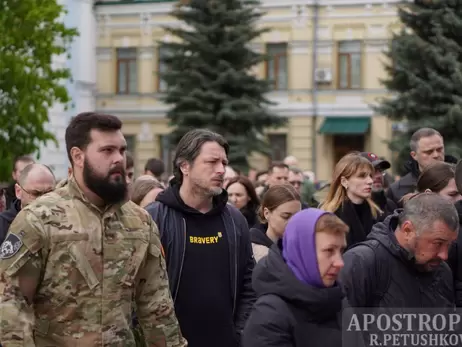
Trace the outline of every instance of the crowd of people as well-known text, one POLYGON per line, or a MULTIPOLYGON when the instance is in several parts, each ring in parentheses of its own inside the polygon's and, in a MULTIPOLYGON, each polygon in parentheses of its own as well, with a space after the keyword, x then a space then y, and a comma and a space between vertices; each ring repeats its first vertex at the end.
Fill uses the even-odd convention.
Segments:
POLYGON ((142 175, 136 177, 134 162, 122 133, 122 122, 115 116, 93 113, 82 113, 73 118, 66 131, 66 147, 71 165, 68 177, 58 182, 50 169, 26 156, 15 160, 12 176, 15 182, 5 190, 5 209, 0 215, 0 343, 4 347, 25 346, 108 346, 191 347, 337 347, 342 344, 341 315, 346 307, 395 307, 454 308, 462 305, 462 242, 458 237, 462 199, 462 167, 455 167, 456 159, 445 155, 443 138, 435 129, 421 128, 411 138, 409 173, 390 185, 384 180, 391 163, 369 152, 351 152, 336 163, 327 195, 321 202, 316 200, 313 174, 299 169, 296 157, 288 157, 282 162, 272 162, 267 171, 245 176, 228 164, 229 145, 223 136, 205 129, 190 130, 177 144, 171 177, 166 176, 164 162, 154 158, 147 161, 142 175), (143 342, 135 340, 135 329, 141 330, 143 342))

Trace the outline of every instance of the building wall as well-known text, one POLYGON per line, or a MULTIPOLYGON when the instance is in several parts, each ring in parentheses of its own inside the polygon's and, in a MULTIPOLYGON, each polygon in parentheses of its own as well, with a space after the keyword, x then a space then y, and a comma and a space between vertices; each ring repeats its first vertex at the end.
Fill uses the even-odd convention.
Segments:
POLYGON ((49 110, 49 122, 46 126, 55 136, 58 142, 58 146, 51 142, 41 148, 39 161, 53 168, 55 175, 59 178, 63 178, 67 176, 67 170, 69 165, 64 138, 66 128, 72 116, 85 111, 94 111, 95 107, 96 65, 95 34, 96 27, 92 0, 61 0, 60 3, 62 3, 68 11, 67 15, 62 18, 67 27, 74 27, 78 29, 79 35, 72 44, 70 50, 71 58, 67 59, 66 55, 55 57, 53 62, 56 67, 67 67, 71 69, 72 77, 72 81, 67 81, 66 85, 70 98, 73 100, 66 111, 64 105, 56 104, 49 110))
MULTIPOLYGON (((378 80, 386 75, 382 64, 385 59, 383 52, 388 49, 391 33, 397 28, 395 1, 358 0, 344 1, 324 0, 320 8, 317 45, 313 44, 313 18, 314 10, 312 1, 307 1, 308 5, 300 5, 300 1, 290 0, 279 1, 263 0, 261 5, 267 13, 259 25, 263 27, 271 27, 271 31, 252 44, 253 49, 264 52, 267 44, 284 42, 288 44, 288 85, 286 89, 270 93, 269 98, 279 104, 273 110, 289 119, 287 127, 273 132, 287 134, 287 155, 296 155, 303 170, 314 170, 320 179, 330 179, 334 165, 333 136, 321 135, 318 131, 325 117, 349 117, 354 116, 371 117, 371 126, 365 137, 364 150, 373 151, 379 156, 392 157, 385 142, 391 135, 391 125, 386 118, 374 114, 370 106, 386 93, 378 80), (338 88, 338 43, 343 40, 361 40, 361 88, 348 90, 338 88), (312 86, 313 48, 317 53, 317 67, 331 69, 332 79, 330 83, 319 85, 317 96, 317 112, 315 112, 312 86)), ((128 135, 134 135, 136 164, 140 171, 148 157, 161 156, 162 149, 158 137, 169 132, 165 115, 167 108, 159 102, 158 77, 158 41, 175 39, 165 34, 162 27, 166 25, 180 25, 168 15, 174 3, 156 1, 137 3, 112 2, 102 1, 96 6, 97 24, 97 97, 96 106, 98 110, 114 114, 124 119, 124 132, 128 135), (137 91, 126 94, 118 94, 116 89, 117 77, 117 48, 137 48, 137 91)), ((258 169, 264 168, 269 162, 260 156, 252 155, 252 166, 258 169)), ((266 66, 262 64, 253 70, 261 77, 265 77, 266 66)))

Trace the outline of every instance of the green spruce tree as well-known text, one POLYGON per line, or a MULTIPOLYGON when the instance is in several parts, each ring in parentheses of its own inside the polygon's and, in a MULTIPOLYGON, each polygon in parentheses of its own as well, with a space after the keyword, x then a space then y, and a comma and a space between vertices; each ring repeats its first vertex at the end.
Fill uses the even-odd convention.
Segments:
POLYGON ((256 24, 263 14, 258 10, 260 3, 255 0, 193 0, 180 4, 171 14, 187 27, 165 28, 171 34, 179 38, 180 42, 159 43, 170 53, 162 58, 168 69, 159 77, 166 82, 167 86, 164 102, 172 107, 166 114, 175 130, 171 133, 171 140, 174 145, 189 130, 195 128, 207 128, 223 135, 232 147, 228 158, 232 166, 244 171, 248 168, 247 156, 252 152, 269 153, 269 148, 263 135, 264 130, 273 127, 279 127, 285 124, 285 119, 269 111, 270 102, 265 96, 269 89, 269 81, 261 80, 250 72, 252 68, 265 60, 265 56, 253 51, 249 47, 250 43, 267 30, 256 28, 256 24))
POLYGON ((394 36, 388 56, 389 60, 385 67, 389 77, 382 81, 391 95, 382 101, 376 109, 380 114, 384 114, 394 121, 407 121, 407 130, 395 138, 390 145, 391 149, 399 152, 400 164, 409 157, 409 141, 413 132, 422 127, 430 127, 436 129, 443 135, 446 147, 446 153, 460 157, 462 153, 462 38, 462 0, 416 0, 400 7, 398 12, 399 18, 404 28, 400 33, 394 36))

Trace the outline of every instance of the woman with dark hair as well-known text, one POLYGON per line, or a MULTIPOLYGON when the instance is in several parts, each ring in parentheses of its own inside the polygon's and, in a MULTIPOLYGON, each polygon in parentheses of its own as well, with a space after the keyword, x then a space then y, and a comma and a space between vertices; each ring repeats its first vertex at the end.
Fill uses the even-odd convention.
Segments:
POLYGON ((284 231, 289 220, 293 215, 301 210, 300 196, 293 186, 289 184, 282 184, 270 187, 264 195, 259 209, 258 216, 261 223, 255 227, 250 229, 250 236, 252 244, 252 248, 256 262, 259 262, 263 257, 267 255, 270 248, 273 244, 279 245, 284 233, 284 231))
POLYGON ((455 165, 443 162, 435 162, 424 169, 417 180, 416 191, 415 193, 409 193, 402 198, 402 203, 406 202, 416 194, 426 192, 433 192, 455 203, 462 199, 461 195, 457 188, 455 178, 455 165))
POLYGON ((259 200, 254 189, 253 185, 249 179, 243 176, 237 176, 229 180, 229 181, 225 187, 228 193, 228 202, 232 204, 241 211, 241 212, 245 217, 248 223, 249 228, 253 226, 257 223, 257 215, 256 215, 259 204, 259 200))

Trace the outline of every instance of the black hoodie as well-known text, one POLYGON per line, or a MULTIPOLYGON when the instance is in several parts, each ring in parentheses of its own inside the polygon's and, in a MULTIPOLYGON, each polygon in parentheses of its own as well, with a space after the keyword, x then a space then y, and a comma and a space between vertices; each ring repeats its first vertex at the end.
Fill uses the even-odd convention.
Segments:
POLYGON ((9 209, 4 211, 0 213, 0 244, 3 242, 8 232, 10 226, 13 221, 14 220, 21 209, 21 201, 17 199, 13 201, 14 202, 10 205, 9 209))
POLYGON ((318 288, 312 287, 298 280, 286 264, 277 246, 273 245, 270 249, 267 257, 263 258, 255 267, 253 277, 253 286, 258 298, 253 310, 247 322, 243 335, 242 347, 337 347, 342 345, 342 335, 340 330, 342 305, 344 296, 340 287, 336 286, 331 288, 318 288))
POLYGON ((222 217, 222 213, 227 203, 227 194, 225 190, 213 199, 213 207, 208 213, 203 213, 185 204, 180 196, 179 185, 175 185, 159 194, 156 200, 182 213, 186 226, 186 241, 185 256, 181 276, 181 280, 176 297, 175 304, 176 313, 183 334, 187 340, 190 347, 233 347, 238 346, 238 340, 234 325, 231 283, 229 248, 222 217))
POLYGON ((340 274, 340 282, 348 298, 349 304, 354 307, 414 308, 419 307, 449 307, 454 306, 454 295, 451 270, 446 262, 442 262, 437 269, 431 272, 424 272, 416 265, 414 257, 405 249, 400 246, 395 236, 395 231, 398 225, 398 217, 401 210, 397 210, 394 214, 386 218, 384 222, 375 224, 366 241, 355 246, 344 254, 344 267, 340 274), (379 292, 384 293, 378 298, 373 297, 379 292))

